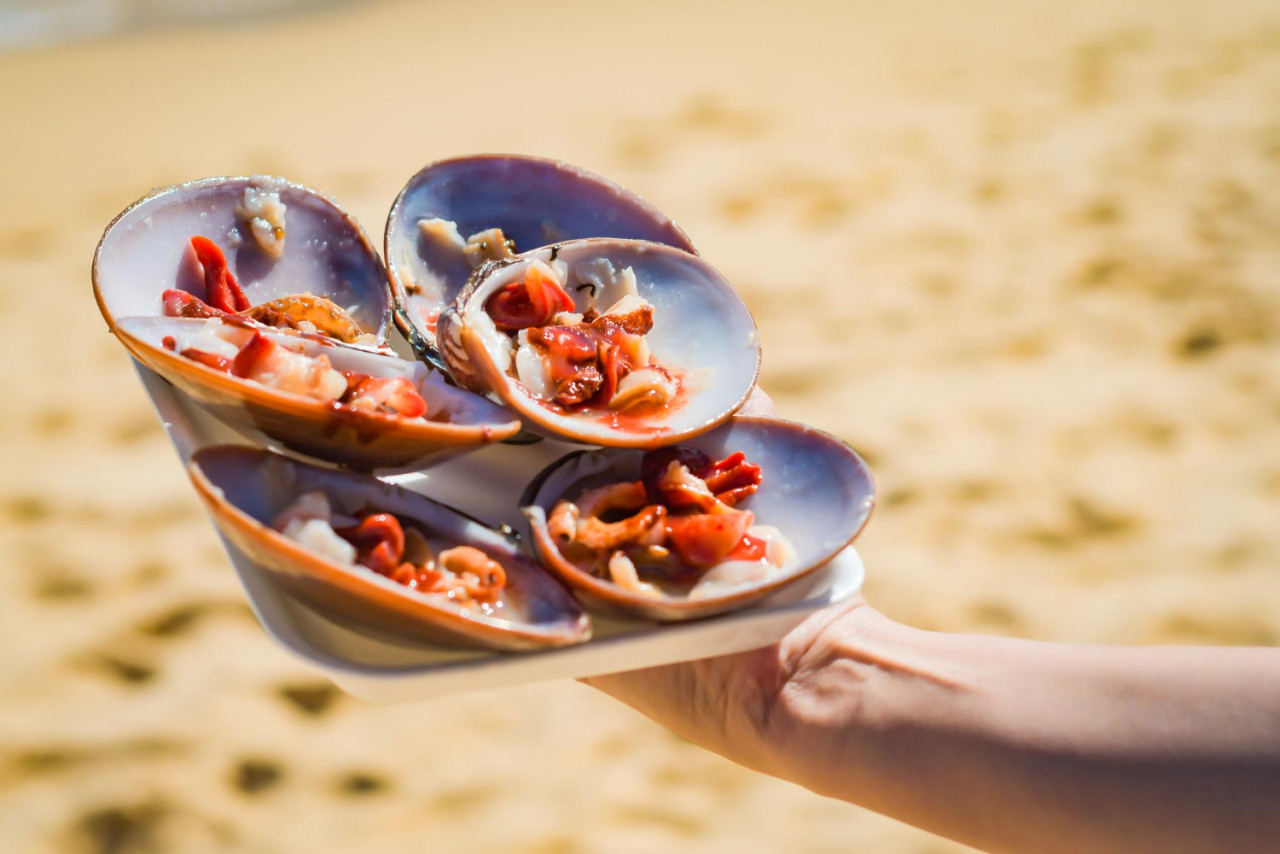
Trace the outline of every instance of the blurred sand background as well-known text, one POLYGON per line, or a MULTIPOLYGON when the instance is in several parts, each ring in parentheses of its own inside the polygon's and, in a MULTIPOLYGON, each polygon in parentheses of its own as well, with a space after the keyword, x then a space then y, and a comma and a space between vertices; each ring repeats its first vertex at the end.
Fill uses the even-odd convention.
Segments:
POLYGON ((94 307, 87 276, 94 244, 109 218, 152 186, 213 174, 276 172, 334 193, 380 242, 384 216, 401 183, 431 159, 482 150, 557 156, 627 183, 676 218, 746 296, 766 345, 763 381, 787 416, 812 422, 855 443, 875 468, 883 502, 861 542, 872 603, 912 625, 1087 643, 1280 643, 1280 9, 1264 2, 904 3, 644 3, 635 8, 496 2, 373 3, 201 28, 165 28, 0 56, 0 327, 6 366, 0 417, 0 850, 7 852, 744 852, 952 852, 959 846, 722 762, 576 683, 549 684, 390 708, 345 698, 274 645, 258 627, 131 369, 94 307))

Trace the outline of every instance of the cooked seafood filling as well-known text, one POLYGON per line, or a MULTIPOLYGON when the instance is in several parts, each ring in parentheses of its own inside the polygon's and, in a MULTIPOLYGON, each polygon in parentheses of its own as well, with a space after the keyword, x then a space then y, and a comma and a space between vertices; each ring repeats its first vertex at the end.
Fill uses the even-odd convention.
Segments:
POLYGON ((394 514, 367 509, 353 516, 335 513, 325 492, 316 490, 302 494, 272 521, 273 528, 312 551, 339 564, 363 567, 421 593, 450 600, 462 608, 492 614, 504 607, 503 594, 507 582, 504 567, 478 548, 464 545, 449 546, 431 539, 416 527, 404 525, 394 514))
POLYGON ((204 300, 178 289, 166 289, 161 296, 164 313, 171 317, 207 318, 234 315, 245 317, 267 326, 309 334, 316 334, 359 346, 377 346, 376 335, 365 333, 348 312, 327 298, 308 293, 288 295, 254 306, 249 301, 235 276, 230 272, 224 253, 213 241, 201 236, 191 238, 191 246, 203 273, 205 288, 204 300))
POLYGON ((793 548, 777 528, 756 524, 753 512, 734 508, 758 489, 763 477, 760 467, 748 462, 740 451, 716 462, 699 450, 675 446, 646 453, 642 459, 640 479, 591 488, 573 500, 559 500, 547 518, 548 531, 564 557, 580 568, 643 596, 682 595, 700 599, 729 587, 767 580, 795 556, 793 548))
POLYGON ((256 243, 268 255, 276 259, 282 257, 284 249, 286 205, 282 202, 278 191, 269 191, 255 187, 246 187, 242 201, 235 209, 236 215, 245 221, 256 243))
POLYGON ((200 328, 198 333, 180 341, 174 336, 166 336, 161 343, 165 348, 208 367, 282 391, 360 411, 411 418, 426 416, 428 408, 426 402, 409 379, 402 376, 387 378, 334 369, 326 355, 309 356, 270 339, 251 328, 215 319, 200 328))
MULTIPOLYGON (((529 265, 522 280, 504 285, 485 300, 484 313, 508 340, 508 373, 537 398, 567 409, 590 408, 624 411, 657 408, 669 403, 678 391, 679 381, 666 369, 654 363, 645 338, 654 325, 654 307, 636 293, 634 274, 629 267, 614 276, 624 294, 603 312, 593 306, 578 314, 574 302, 562 284, 564 274, 554 266, 536 260, 529 265)), ((602 288, 600 264, 613 271, 606 260, 578 264, 574 272, 582 282, 578 287, 590 305, 602 288)))
POLYGON ((423 239, 440 250, 461 253, 472 270, 476 269, 487 260, 500 260, 514 256, 516 252, 514 241, 506 237, 502 229, 494 227, 473 234, 465 240, 461 236, 456 223, 442 218, 431 218, 418 221, 419 231, 423 239))

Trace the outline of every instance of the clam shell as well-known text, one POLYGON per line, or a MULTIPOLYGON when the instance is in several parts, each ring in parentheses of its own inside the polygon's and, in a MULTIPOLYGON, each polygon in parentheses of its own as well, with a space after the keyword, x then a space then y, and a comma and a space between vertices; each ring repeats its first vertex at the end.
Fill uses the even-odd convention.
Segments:
POLYGON ((190 238, 199 235, 212 239, 225 252, 230 270, 238 279, 252 306, 287 295, 307 292, 328 298, 349 312, 364 332, 374 333, 379 344, 385 344, 391 321, 391 301, 381 260, 360 225, 328 197, 312 189, 272 176, 208 178, 156 190, 119 214, 106 229, 98 245, 93 262, 93 286, 102 315, 113 328, 118 319, 131 316, 163 316, 161 293, 170 288, 186 291, 204 299, 204 283, 190 248, 190 238), (236 210, 249 187, 278 192, 286 207, 283 255, 276 259, 260 248, 236 210))
POLYGON ((390 212, 384 237, 387 271, 396 307, 396 323, 421 357, 436 361, 436 333, 431 321, 452 303, 473 271, 455 252, 443 252, 422 237, 418 225, 421 220, 437 218, 455 222, 462 238, 495 227, 501 228, 521 252, 562 241, 590 237, 634 238, 662 243, 696 254, 692 242, 672 220, 634 193, 602 177, 560 161, 517 155, 477 155, 439 161, 421 170, 403 187, 390 212))
MULTIPOLYGON (((606 238, 593 238, 555 244, 481 267, 439 322, 441 351, 453 377, 463 386, 487 393, 518 412, 528 430, 584 443, 623 447, 650 447, 682 441, 721 424, 742 405, 756 382, 760 361, 760 341, 752 315, 729 283, 702 258, 668 246, 642 241, 606 238), (489 296, 509 282, 521 280, 527 267, 536 260, 550 262, 553 257, 569 265, 571 283, 577 263, 604 257, 618 270, 630 267, 635 271, 639 295, 654 305, 654 326, 645 338, 657 363, 680 374, 684 391, 670 407, 648 416, 615 416, 598 412, 557 413, 503 372, 473 324, 489 296)), ((579 313, 588 307, 587 292, 568 287, 579 313)), ((605 310, 618 296, 606 288, 596 296, 596 305, 605 310)))
POLYGON ((352 348, 322 339, 260 329, 267 338, 298 348, 309 356, 326 354, 335 368, 381 377, 408 376, 428 403, 428 418, 409 419, 356 410, 281 391, 210 368, 162 347, 164 337, 196 329, 202 324, 226 321, 162 317, 129 317, 118 320, 113 331, 133 356, 182 390, 220 420, 252 440, 261 442, 264 435, 293 451, 332 462, 367 469, 412 469, 517 434, 521 423, 504 410, 478 396, 449 385, 440 374, 417 362, 352 348))
POLYGON ((414 493, 357 473, 320 468, 261 451, 235 446, 215 446, 196 452, 187 468, 195 489, 221 532, 251 559, 270 572, 285 589, 339 619, 374 632, 413 637, 431 642, 461 643, 505 650, 526 650, 563 646, 587 640, 591 634, 590 620, 570 594, 543 569, 523 555, 512 539, 446 506, 414 493), (368 506, 416 521, 440 539, 478 547, 506 569, 510 616, 503 618, 465 611, 443 597, 420 594, 364 568, 344 566, 309 550, 270 527, 270 520, 303 492, 322 489, 342 512, 354 512, 368 506))
POLYGON ((520 503, 529 523, 532 549, 544 565, 567 583, 589 607, 667 621, 685 620, 722 613, 752 604, 820 567, 848 545, 864 527, 874 507, 874 488, 869 469, 854 450, 838 438, 804 425, 767 418, 737 417, 720 428, 681 445, 701 449, 718 460, 738 450, 763 469, 763 481, 757 492, 737 506, 756 513, 756 523, 776 526, 796 549, 796 556, 778 577, 725 589, 724 594, 695 599, 666 595, 656 599, 634 594, 609 581, 588 574, 565 559, 547 531, 547 515, 558 499, 577 497, 584 489, 639 477, 641 451, 608 449, 572 453, 549 466, 530 485, 520 503))

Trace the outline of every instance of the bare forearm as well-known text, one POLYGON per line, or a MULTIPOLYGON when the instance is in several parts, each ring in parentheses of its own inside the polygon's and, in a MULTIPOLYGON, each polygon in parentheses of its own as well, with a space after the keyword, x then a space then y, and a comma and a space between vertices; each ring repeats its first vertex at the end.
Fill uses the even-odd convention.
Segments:
POLYGON ((1280 839, 1280 700, 1280 654, 1269 650, 1136 649, 1098 648, 928 633, 897 626, 866 608, 851 613, 785 662, 788 677, 766 720, 765 743, 773 745, 771 770, 825 794, 843 798, 931 830, 994 851, 1109 851, 1258 850, 1280 839))

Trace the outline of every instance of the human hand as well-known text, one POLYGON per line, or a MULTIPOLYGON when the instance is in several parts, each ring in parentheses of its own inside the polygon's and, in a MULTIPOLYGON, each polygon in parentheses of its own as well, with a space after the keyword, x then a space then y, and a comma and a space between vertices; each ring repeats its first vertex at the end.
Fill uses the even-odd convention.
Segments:
MULTIPOLYGON (((820 676, 828 663, 847 653, 848 643, 863 634, 867 620, 888 622, 870 609, 860 595, 809 616, 774 645, 746 652, 582 679, 682 737, 742 765, 777 776, 795 780, 794 757, 785 755, 793 722, 807 715, 814 678, 820 676)), ((844 698, 856 707, 855 695, 844 698)))
MULTIPOLYGON (((778 733, 787 691, 794 687, 793 679, 806 672, 849 632, 848 624, 866 604, 860 596, 812 615, 775 644, 747 652, 583 679, 585 683, 610 695, 685 738, 741 764, 774 774, 779 774, 778 733)), ((744 415, 776 417, 776 405, 758 386, 738 413, 744 415)))

